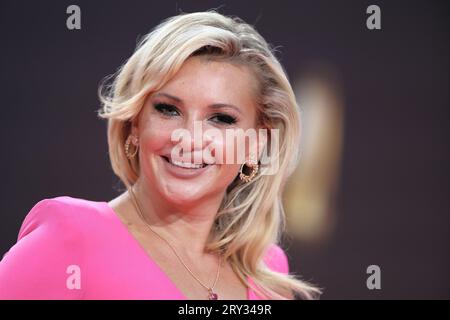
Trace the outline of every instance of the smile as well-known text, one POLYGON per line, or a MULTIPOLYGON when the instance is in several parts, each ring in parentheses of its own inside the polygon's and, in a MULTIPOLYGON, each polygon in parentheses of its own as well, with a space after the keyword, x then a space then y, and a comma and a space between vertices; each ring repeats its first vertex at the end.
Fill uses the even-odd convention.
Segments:
POLYGON ((188 169, 200 169, 205 167, 209 165, 205 163, 201 164, 196 164, 174 160, 168 157, 164 156, 161 157, 167 162, 177 167, 188 169))

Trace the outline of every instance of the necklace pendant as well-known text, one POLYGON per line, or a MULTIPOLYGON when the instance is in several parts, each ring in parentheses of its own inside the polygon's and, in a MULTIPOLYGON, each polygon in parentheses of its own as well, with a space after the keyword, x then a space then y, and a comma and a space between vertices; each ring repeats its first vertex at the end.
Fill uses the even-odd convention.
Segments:
POLYGON ((209 294, 208 299, 211 300, 218 300, 218 295, 211 290, 213 289, 209 289, 209 294))

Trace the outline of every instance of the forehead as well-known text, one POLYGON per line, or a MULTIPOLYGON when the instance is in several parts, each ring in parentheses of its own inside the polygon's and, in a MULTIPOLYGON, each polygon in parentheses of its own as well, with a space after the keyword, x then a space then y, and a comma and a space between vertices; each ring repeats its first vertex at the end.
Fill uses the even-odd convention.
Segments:
POLYGON ((246 66, 224 61, 210 60, 200 56, 188 58, 180 69, 158 92, 164 92, 179 97, 185 102, 202 103, 221 103, 237 105, 243 108, 255 107, 256 97, 256 79, 252 71, 246 66))

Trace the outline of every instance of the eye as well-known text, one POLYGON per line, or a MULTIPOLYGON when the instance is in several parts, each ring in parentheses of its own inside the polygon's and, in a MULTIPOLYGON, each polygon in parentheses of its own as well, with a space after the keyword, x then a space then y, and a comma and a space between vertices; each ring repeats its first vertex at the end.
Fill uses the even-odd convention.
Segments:
POLYGON ((216 114, 210 119, 214 119, 213 122, 217 122, 215 123, 230 125, 236 123, 237 119, 235 117, 225 114, 216 114))
POLYGON ((174 106, 169 104, 163 103, 157 103, 153 106, 156 110, 164 115, 169 116, 175 116, 179 115, 178 109, 174 106))

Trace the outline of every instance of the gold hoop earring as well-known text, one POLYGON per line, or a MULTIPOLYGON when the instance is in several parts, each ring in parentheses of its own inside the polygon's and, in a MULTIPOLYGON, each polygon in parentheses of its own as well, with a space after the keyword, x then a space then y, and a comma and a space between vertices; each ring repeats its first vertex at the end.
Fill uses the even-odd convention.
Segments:
POLYGON ((125 153, 128 159, 133 159, 136 155, 138 151, 139 147, 137 143, 138 143, 138 140, 136 136, 130 135, 129 135, 126 141, 124 146, 125 150, 125 153), (135 144, 135 149, 134 153, 131 154, 129 151, 131 141, 133 141, 133 144, 135 144))
POLYGON ((239 173, 240 173, 239 176, 241 180, 247 183, 253 180, 253 179, 256 175, 259 169, 259 167, 257 161, 253 160, 250 160, 242 164, 239 173), (248 175, 244 174, 243 171, 244 165, 246 165, 252 169, 251 173, 248 175))

